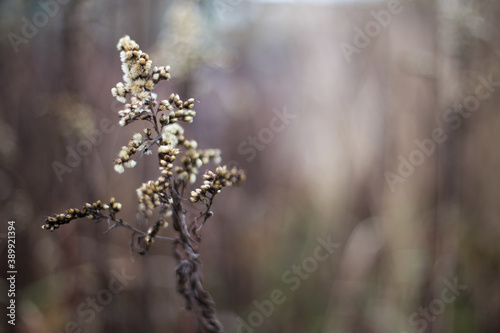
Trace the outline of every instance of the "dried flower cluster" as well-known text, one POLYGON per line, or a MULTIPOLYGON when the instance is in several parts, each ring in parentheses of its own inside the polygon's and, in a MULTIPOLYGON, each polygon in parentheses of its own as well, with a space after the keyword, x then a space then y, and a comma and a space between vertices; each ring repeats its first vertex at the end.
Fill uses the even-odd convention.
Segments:
POLYGON ((119 212, 123 206, 121 204, 115 201, 115 198, 111 198, 109 204, 104 204, 99 200, 91 204, 87 203, 81 208, 83 209, 73 208, 67 209, 64 213, 52 215, 47 217, 45 221, 46 223, 42 225, 42 229, 47 229, 52 231, 59 228, 60 225, 68 223, 75 219, 80 218, 86 217, 90 219, 97 219, 110 217, 114 217, 115 213, 119 212), (109 215, 107 216, 103 214, 102 210, 109 210, 109 215))
POLYGON ((226 166, 220 166, 216 168, 215 173, 211 171, 207 171, 204 176, 204 184, 199 188, 191 192, 190 201, 194 203, 200 201, 204 203, 208 202, 213 199, 214 196, 220 192, 222 188, 227 186, 238 185, 245 181, 245 176, 244 172, 235 168, 228 170, 226 166))
POLYGON ((186 299, 188 309, 192 310, 196 317, 202 332, 223 332, 222 325, 216 320, 214 303, 209 293, 203 289, 201 267, 197 246, 200 239, 198 232, 213 214, 210 209, 215 196, 224 187, 241 184, 245 179, 244 172, 235 168, 230 170, 225 166, 216 167, 215 172, 207 171, 204 176, 204 183, 198 188, 192 191, 189 198, 191 203, 201 202, 206 206, 188 226, 183 202, 188 201, 183 196, 190 184, 195 183, 200 168, 210 163, 220 164, 221 158, 219 149, 199 149, 197 141, 186 139, 184 128, 181 124, 193 122, 196 113, 194 109, 195 99, 191 98, 184 101, 176 94, 171 94, 168 99, 158 101, 156 94, 152 92, 158 82, 170 79, 170 66, 152 68, 152 63, 147 53, 141 51, 138 44, 126 36, 121 38, 117 46, 122 64, 123 82, 119 82, 110 92, 119 101, 125 104, 124 109, 118 112, 120 126, 125 126, 133 122, 142 120, 147 124, 142 133, 135 133, 127 145, 121 148, 114 162, 116 172, 122 173, 128 168, 133 168, 137 163, 135 159, 138 153, 150 155, 157 151, 159 178, 144 183, 137 189, 138 207, 144 219, 149 219, 157 212, 155 222, 145 232, 116 217, 116 213, 120 211, 121 205, 112 198, 107 205, 98 201, 92 204, 87 204, 81 209, 69 209, 64 213, 47 217, 43 229, 55 230, 62 224, 66 224, 77 218, 106 219, 110 225, 109 230, 121 226, 133 230, 131 246, 135 243, 136 251, 141 254, 146 253, 155 239, 173 241, 176 247, 175 256, 180 264, 176 269, 178 290, 186 299), (169 220, 178 234, 176 239, 159 236, 161 229, 169 225, 169 220), (202 222, 198 224, 200 217, 202 222))

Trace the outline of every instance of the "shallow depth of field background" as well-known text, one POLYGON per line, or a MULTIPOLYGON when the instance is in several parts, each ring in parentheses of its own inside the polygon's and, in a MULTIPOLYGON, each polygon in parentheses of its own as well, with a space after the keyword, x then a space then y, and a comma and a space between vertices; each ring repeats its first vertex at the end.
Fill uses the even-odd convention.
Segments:
MULTIPOLYGON (((6 221, 16 220, 17 288, 17 332, 196 332, 194 321, 175 289, 172 245, 157 241, 146 256, 129 257, 130 232, 119 228, 105 234, 106 222, 76 221, 52 233, 40 229, 45 216, 114 195, 125 207, 120 216, 133 223, 136 217, 136 187, 158 176, 155 157, 144 156, 135 168, 120 175, 113 171, 113 159, 134 133, 143 129, 138 122, 121 129, 117 124, 120 107, 109 91, 122 77, 116 42, 128 33, 153 60, 154 65, 171 65, 172 80, 156 86, 160 100, 175 92, 199 100, 195 122, 184 127, 202 148, 221 147, 224 160, 247 170, 248 180, 243 187, 226 189, 215 202, 214 216, 204 228, 201 250, 206 287, 217 303, 218 315, 228 332, 238 332, 238 319, 254 322, 253 332, 500 332, 500 174, 500 83, 484 88, 483 81, 500 82, 500 4, 496 1, 437 0, 400 2, 400 10, 348 60, 339 46, 355 45, 355 34, 376 22, 370 11, 387 10, 390 1, 247 2, 243 1, 71 1, 57 6, 57 11, 15 50, 8 38, 9 31, 22 37, 23 17, 31 22, 43 12, 38 1, 4 1, 0 3, 0 213, 2 221, 0 245, 2 277, 6 270, 6 221), (134 277, 108 304, 91 311, 87 300, 104 294, 116 270, 134 277), (76 150, 93 130, 104 136, 58 178, 52 165, 56 162, 66 165, 68 150, 76 150), (266 315, 260 315, 254 302, 263 303, 275 289, 283 290, 285 300, 266 315), (322 263, 313 260, 319 237, 340 244, 322 263), (280 131, 269 132, 277 113, 294 115, 280 131), (414 140, 429 142, 437 128, 442 142, 429 145, 425 155, 414 140), (311 272, 299 277, 290 270, 304 262, 311 272), (455 281, 463 287, 454 294, 446 290, 455 281), (103 133, 101 123, 110 120, 115 126, 103 133), (252 148, 251 137, 258 137, 258 149, 252 148), (472 111, 458 111, 466 101, 472 111), (411 158, 416 167, 401 166, 411 158), (284 276, 300 282, 298 289, 284 276), (394 181, 399 168, 406 174, 394 181)), ((2 278, 0 301, 6 305, 6 281, 2 278)), ((3 314, 0 331, 9 328, 3 314)), ((168 228, 162 234, 174 235, 168 228)))

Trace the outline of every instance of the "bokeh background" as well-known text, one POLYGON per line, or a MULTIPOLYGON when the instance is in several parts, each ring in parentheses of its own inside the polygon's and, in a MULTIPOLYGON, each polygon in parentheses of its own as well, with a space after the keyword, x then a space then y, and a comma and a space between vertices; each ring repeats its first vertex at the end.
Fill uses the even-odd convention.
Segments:
MULTIPOLYGON (((244 1, 236 0, 180 1, 102 1, 89 0, 7 1, 0 2, 0 143, 1 275, 5 277, 7 220, 16 221, 16 327, 8 326, 5 314, 0 322, 0 331, 50 333, 73 332, 197 332, 195 322, 175 288, 172 245, 157 241, 146 256, 129 256, 130 232, 118 228, 106 234, 106 221, 95 224, 86 218, 51 233, 40 229, 45 216, 113 196, 125 206, 121 216, 134 223, 136 219, 136 189, 146 180, 158 178, 154 158, 142 158, 138 166, 120 175, 113 171, 113 160, 140 124, 119 128, 117 112, 121 108, 109 91, 122 77, 116 41, 128 33, 158 65, 170 65, 173 78, 155 89, 161 99, 173 92, 199 100, 195 122, 186 128, 203 148, 221 147, 224 162, 247 169, 248 179, 243 187, 226 189, 216 200, 213 217, 204 229, 201 250, 206 286, 216 301, 219 317, 228 332, 500 332, 500 174, 500 117, 498 113, 500 82, 500 2, 491 0, 355 1, 244 1), (319 238, 339 244, 326 261, 313 260, 319 238), (107 300, 109 285, 118 271, 131 276, 122 290, 107 300), (266 312, 257 308, 277 289, 283 291, 285 300, 266 312), (68 166, 68 151, 82 150, 93 132, 95 143, 68 166), (279 131, 269 131, 278 114, 290 114, 279 131), (108 304, 92 307, 89 300, 98 296, 108 304), (293 271, 304 264, 309 273, 293 271), (62 175, 54 166, 66 165, 62 175), (437 130, 439 142, 430 141, 437 130)), ((0 280, 0 303, 7 306, 7 281, 0 280)), ((168 228, 161 234, 174 235, 168 228)))

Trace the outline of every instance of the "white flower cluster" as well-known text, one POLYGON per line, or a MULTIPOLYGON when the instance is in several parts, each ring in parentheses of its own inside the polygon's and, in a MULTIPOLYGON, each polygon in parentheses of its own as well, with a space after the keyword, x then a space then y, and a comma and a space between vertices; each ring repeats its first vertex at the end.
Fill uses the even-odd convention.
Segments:
POLYGON ((180 140, 181 142, 184 141, 184 128, 175 122, 174 124, 169 124, 163 127, 161 135, 162 135, 162 140, 163 144, 169 145, 173 147, 176 147, 180 140))
POLYGON ((152 62, 149 58, 148 54, 143 52, 139 49, 139 45, 128 36, 125 36, 120 39, 117 45, 117 49, 120 50, 120 57, 122 64, 123 78, 123 82, 118 83, 115 88, 112 89, 112 93, 121 103, 126 103, 126 97, 127 93, 130 93, 141 101, 152 100, 153 98, 151 91, 154 86, 153 80, 149 79, 152 62))
POLYGON ((114 161, 115 165, 114 167, 115 171, 119 173, 123 173, 125 167, 129 168, 133 168, 136 164, 135 160, 130 157, 138 151, 143 151, 146 147, 146 143, 143 138, 142 134, 136 133, 130 141, 129 140, 128 146, 123 146, 120 151, 118 155, 119 158, 114 161))
POLYGON ((157 95, 152 92, 156 83, 162 80, 168 80, 170 77, 170 67, 155 67, 151 72, 152 62, 149 58, 148 54, 140 50, 139 45, 128 36, 124 36, 117 44, 117 48, 120 52, 120 57, 122 64, 123 78, 123 82, 119 82, 111 91, 112 95, 119 101, 126 104, 124 110, 118 111, 121 118, 120 125, 124 126, 137 119, 150 119, 152 112, 151 108, 156 104, 157 95), (127 103, 127 95, 131 95, 130 103, 127 103), (141 114, 146 111, 146 114, 141 114))

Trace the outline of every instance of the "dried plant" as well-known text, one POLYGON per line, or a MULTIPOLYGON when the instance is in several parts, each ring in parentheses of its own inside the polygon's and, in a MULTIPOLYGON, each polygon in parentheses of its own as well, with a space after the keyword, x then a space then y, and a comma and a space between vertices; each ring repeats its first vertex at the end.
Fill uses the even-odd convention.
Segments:
POLYGON ((191 123, 197 114, 193 109, 196 100, 191 98, 183 102, 178 95, 172 94, 169 99, 158 102, 157 97, 153 90, 157 82, 170 79, 169 66, 152 68, 152 63, 147 53, 141 51, 138 44, 125 35, 118 43, 123 73, 123 82, 119 82, 112 90, 112 95, 125 104, 125 108, 118 112, 120 118, 119 125, 124 126, 136 121, 142 121, 146 123, 143 133, 135 133, 127 146, 123 146, 114 162, 116 172, 123 173, 125 169, 134 167, 136 163, 134 156, 156 152, 158 156, 160 177, 142 184, 137 190, 139 210, 146 221, 154 216, 154 222, 145 232, 116 216, 123 206, 112 198, 107 204, 99 200, 92 204, 87 203, 81 209, 71 208, 60 214, 48 216, 42 228, 52 231, 76 219, 85 217, 96 220, 107 220, 109 227, 108 231, 117 227, 124 227, 132 230, 130 249, 144 255, 156 239, 171 241, 175 243, 175 254, 178 264, 175 270, 177 281, 177 290, 186 300, 188 310, 194 312, 202 332, 223 332, 223 327, 216 318, 214 302, 211 296, 203 287, 202 265, 199 257, 198 246, 201 239, 199 232, 206 222, 213 214, 211 210, 214 198, 224 187, 241 184, 246 179, 243 171, 235 168, 229 169, 225 166, 217 166, 214 171, 207 171, 203 176, 203 185, 189 192, 188 187, 196 182, 199 168, 211 162, 219 164, 221 159, 219 149, 198 149, 198 143, 194 140, 187 140, 184 136, 184 129, 181 123, 191 123), (201 205, 202 209, 192 221, 188 221, 184 203, 188 198, 191 203, 201 205), (168 226, 170 220, 178 235, 175 239, 158 235, 160 230, 168 226))

